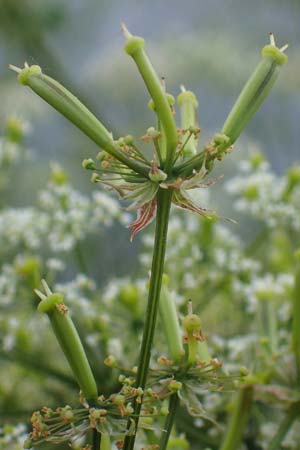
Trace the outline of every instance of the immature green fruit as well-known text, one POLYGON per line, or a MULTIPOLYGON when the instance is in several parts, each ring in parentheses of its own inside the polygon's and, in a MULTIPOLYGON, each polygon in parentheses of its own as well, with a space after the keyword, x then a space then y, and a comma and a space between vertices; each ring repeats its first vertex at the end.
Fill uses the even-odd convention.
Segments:
POLYGON ((176 392, 182 389, 182 383, 176 380, 171 380, 169 384, 168 385, 169 390, 176 392))
POLYGON ((160 80, 155 71, 144 49, 144 41, 141 37, 134 36, 130 33, 124 24, 122 24, 122 28, 125 39, 126 39, 125 50, 133 59, 137 66, 155 106, 155 111, 161 124, 166 140, 166 147, 165 164, 167 173, 171 169, 178 141, 176 125, 174 119, 166 94, 160 80))
POLYGON ((271 33, 270 38, 270 44, 265 46, 262 50, 262 59, 247 82, 223 125, 222 132, 230 138, 230 146, 235 142, 254 114, 258 109, 269 93, 279 73, 281 66, 287 62, 287 56, 283 53, 288 46, 285 46, 280 49, 276 47, 274 37, 271 33))
POLYGON ((55 307, 60 304, 64 304, 63 296, 62 295, 57 293, 53 293, 39 303, 37 308, 39 312, 46 313, 51 313, 55 311, 55 307))
POLYGON ((42 72, 40 66, 36 65, 28 66, 25 62, 25 66, 23 70, 19 73, 18 77, 18 81, 23 85, 29 85, 31 75, 40 75, 42 72))
POLYGON ((124 47, 126 53, 132 56, 136 53, 137 50, 142 49, 144 48, 145 44, 145 43, 144 39, 138 36, 131 36, 127 41, 124 47))
POLYGON ((36 289, 35 291, 41 300, 38 306, 38 311, 48 315, 51 325, 60 346, 68 361, 74 376, 77 381, 84 396, 88 401, 95 402, 98 396, 97 386, 86 356, 82 343, 72 320, 69 315, 67 307, 64 305, 63 296, 58 293, 52 293, 46 282, 42 280, 46 295, 36 289))
POLYGON ((64 116, 99 146, 120 161, 137 172, 145 176, 148 174, 148 167, 141 162, 127 156, 114 142, 111 134, 101 122, 70 92, 54 79, 44 74, 39 66, 28 66, 26 63, 23 69, 10 65, 10 68, 18 73, 18 79, 21 84, 29 86, 33 91, 64 116))
MULTIPOLYGON (((194 93, 190 91, 185 90, 184 86, 180 86, 182 91, 177 98, 177 102, 180 108, 181 116, 181 128, 185 130, 190 130, 198 127, 198 122, 197 118, 196 111, 198 107, 198 102, 194 93)), ((182 156, 194 156, 197 152, 197 140, 194 134, 190 131, 190 135, 184 147, 182 152, 182 156)))
POLYGON ((190 302, 188 307, 189 311, 188 315, 183 318, 182 323, 184 329, 186 333, 185 339, 188 347, 188 364, 194 364, 199 361, 209 364, 211 360, 211 357, 208 350, 206 340, 202 334, 201 327, 201 321, 200 317, 192 312, 192 303, 190 302))
POLYGON ((288 59, 287 55, 281 50, 277 48, 274 44, 270 44, 263 47, 262 51, 262 55, 263 57, 268 58, 272 61, 275 61, 278 65, 282 65, 286 63, 288 59))
POLYGON ((198 332, 201 328, 201 320, 199 316, 195 314, 188 314, 182 321, 184 329, 187 333, 191 333, 198 332))
POLYGON ((90 170, 94 170, 96 169, 95 162, 94 163, 93 159, 89 158, 88 159, 84 159, 82 162, 82 167, 85 169, 90 170))

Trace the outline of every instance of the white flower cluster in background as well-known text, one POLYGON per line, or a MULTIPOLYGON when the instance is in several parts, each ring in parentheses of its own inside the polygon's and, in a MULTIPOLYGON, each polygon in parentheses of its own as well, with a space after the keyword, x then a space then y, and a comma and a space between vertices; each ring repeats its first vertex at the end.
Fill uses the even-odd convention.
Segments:
POLYGON ((6 425, 0 428, 0 450, 23 450, 23 445, 27 437, 27 429, 25 424, 21 423, 15 425, 6 425))
POLYGON ((84 274, 78 274, 73 280, 68 282, 62 283, 58 283, 54 286, 54 290, 64 295, 66 303, 70 309, 71 314, 79 315, 83 315, 87 317, 94 317, 97 313, 97 305, 93 300, 93 296, 95 296, 96 290, 96 286, 95 282, 84 274))
POLYGON ((283 176, 279 176, 272 172, 270 165, 259 152, 251 154, 248 160, 241 161, 238 167, 238 174, 226 183, 226 188, 227 192, 237 197, 234 206, 236 210, 249 214, 265 223, 268 227, 273 228, 281 225, 285 226, 289 226, 296 231, 300 231, 300 221, 299 212, 300 202, 299 198, 300 190, 300 166, 295 165, 283 176))
POLYGON ((249 284, 235 282, 233 288, 236 293, 246 299, 248 311, 252 313, 256 312, 259 302, 264 301, 276 302, 279 298, 282 306, 290 297, 294 282, 294 278, 292 274, 288 273, 282 273, 276 276, 270 273, 267 273, 262 276, 254 276, 249 284))
POLYGON ((117 202, 106 193, 95 192, 89 197, 80 193, 67 184, 57 185, 50 182, 46 188, 39 193, 39 202, 37 207, 7 208, 0 210, 0 254, 4 254, 16 249, 35 250, 47 247, 54 253, 67 252, 73 249, 78 241, 82 240, 89 234, 100 230, 102 226, 111 226, 114 220, 127 221, 126 215, 119 211, 117 202))
POLYGON ((49 223, 47 215, 32 207, 28 207, 26 208, 7 208, 0 210, 0 247, 1 245, 0 253, 11 251, 14 249, 23 248, 31 250, 35 250, 41 247, 43 237, 49 228, 49 223))
POLYGON ((119 210, 118 203, 107 194, 100 192, 94 192, 91 198, 75 190, 69 183, 57 184, 50 181, 45 189, 39 193, 39 202, 38 207, 42 214, 46 216, 47 220, 47 241, 50 248, 53 252, 67 252, 71 250, 75 247, 77 242, 83 240, 87 234, 94 232, 99 229, 99 225, 110 226, 114 219, 120 219, 122 215, 119 210))
POLYGON ((0 138, 0 170, 6 169, 10 166, 30 156, 30 150, 26 149, 18 143, 11 142, 4 138, 0 138))
MULTIPOLYGON (((179 212, 172 215, 170 222, 168 239, 167 260, 167 268, 168 274, 177 288, 184 289, 194 289, 201 284, 205 284, 205 280, 211 282, 215 282, 226 274, 236 274, 236 276, 245 273, 249 275, 258 273, 260 266, 259 262, 245 255, 244 251, 244 247, 241 239, 222 223, 213 223, 192 214, 183 214, 179 212)), ((143 252, 140 259, 143 265, 148 267, 151 259, 152 238, 147 234, 143 241, 146 251, 143 252)))

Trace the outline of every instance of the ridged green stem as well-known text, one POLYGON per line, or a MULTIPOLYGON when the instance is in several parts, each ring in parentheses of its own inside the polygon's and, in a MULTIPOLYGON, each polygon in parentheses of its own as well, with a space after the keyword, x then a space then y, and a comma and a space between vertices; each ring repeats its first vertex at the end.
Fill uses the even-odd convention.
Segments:
POLYGON ((164 424, 160 442, 159 446, 159 450, 166 450, 172 429, 174 422, 176 414, 179 401, 179 399, 177 393, 175 393, 171 395, 169 402, 169 412, 168 416, 167 416, 164 424))
POLYGON ((300 405, 298 404, 293 404, 289 409, 284 418, 280 424, 278 429, 276 433, 272 439, 268 447, 268 450, 279 450, 281 444, 285 437, 295 420, 300 414, 300 405))
POLYGON ((247 424, 250 412, 250 408, 252 403, 253 397, 253 388, 250 384, 241 388, 237 395, 237 398, 235 402, 234 408, 227 430, 223 443, 220 450, 237 450, 241 444, 243 436, 243 434, 247 424))
MULTIPOLYGON (((152 344, 153 340, 159 303, 164 265, 169 217, 172 195, 172 190, 159 189, 157 197, 157 211, 155 233, 155 238, 153 255, 147 308, 140 354, 140 358, 136 382, 137 387, 145 388, 150 361, 152 344)), ((126 436, 124 444, 124 450, 133 450, 135 441, 135 435, 131 436, 126 436)), ((134 403, 135 424, 137 429, 141 407, 141 403, 134 403)))

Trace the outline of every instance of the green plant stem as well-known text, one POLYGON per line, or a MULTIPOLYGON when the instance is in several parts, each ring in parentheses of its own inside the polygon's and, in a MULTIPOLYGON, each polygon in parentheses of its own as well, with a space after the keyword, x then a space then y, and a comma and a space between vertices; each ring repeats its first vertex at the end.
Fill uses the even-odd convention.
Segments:
POLYGON ((161 437, 159 449, 164 450, 168 447, 167 446, 174 422, 175 417, 177 410, 179 399, 177 393, 175 393, 171 395, 169 402, 169 413, 164 424, 162 435, 161 437))
POLYGON ((234 408, 230 422, 228 426, 226 434, 222 445, 220 450, 237 450, 242 441, 243 434, 246 427, 249 415, 253 397, 253 388, 250 384, 240 389, 238 393, 234 408))
POLYGON ((176 177, 183 175, 187 175, 187 176, 192 174, 194 170, 199 170, 202 166, 204 160, 205 154, 205 149, 202 150, 202 151, 186 161, 177 165, 173 168, 172 174, 176 177))
POLYGON ((102 434, 101 437, 101 441, 100 450, 111 450, 112 448, 111 444, 110 435, 108 434, 102 434))
POLYGON ((300 407, 299 403, 292 405, 289 409, 286 415, 280 424, 278 429, 276 433, 272 439, 269 445, 268 450, 278 450, 280 447, 280 445, 288 432, 294 421, 300 413, 300 407))
MULTIPOLYGON (((145 323, 141 347, 139 364, 136 382, 137 387, 145 388, 150 361, 152 344, 153 340, 159 303, 164 265, 167 238, 167 234, 172 194, 171 190, 160 189, 157 196, 157 216, 156 220, 154 248, 149 289, 145 323)), ((135 441, 135 435, 125 437, 124 450, 133 450, 135 441)), ((141 403, 134 403, 135 424, 137 429, 141 407, 141 403)))
POLYGON ((100 450, 101 440, 101 433, 100 433, 95 429, 93 429, 93 437, 92 450, 100 450))

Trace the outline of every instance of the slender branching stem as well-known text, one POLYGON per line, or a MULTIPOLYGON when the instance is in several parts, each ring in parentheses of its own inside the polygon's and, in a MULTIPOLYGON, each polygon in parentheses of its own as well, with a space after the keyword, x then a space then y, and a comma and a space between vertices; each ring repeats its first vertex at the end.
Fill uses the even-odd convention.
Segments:
POLYGON ((179 399, 177 393, 175 393, 171 395, 169 403, 169 413, 167 417, 164 425, 159 448, 161 450, 166 450, 170 435, 174 422, 175 417, 177 410, 179 399))
POLYGON ((252 402, 253 394, 253 388, 250 384, 240 389, 238 393, 233 412, 224 439, 223 443, 220 450, 234 450, 238 449, 242 441, 243 434, 246 427, 249 415, 252 402))
POLYGON ((100 450, 101 442, 101 433, 100 433, 95 429, 93 429, 93 435, 92 450, 100 450))
MULTIPOLYGON (((151 274, 145 323, 141 347, 139 364, 136 382, 137 387, 145 388, 150 361, 152 344, 153 340, 159 303, 164 265, 169 217, 172 194, 171 190, 160 189, 157 198, 157 215, 155 233, 155 238, 151 274)), ((135 435, 126 437, 124 445, 124 450, 133 450, 135 441, 135 435)), ((141 403, 134 403, 135 424, 137 429, 141 407, 141 403)))
POLYGON ((278 429, 276 433, 272 439, 269 445, 268 450, 277 450, 279 449, 282 442, 288 432, 295 420, 300 414, 300 407, 299 403, 298 403, 291 406, 280 424, 278 429))

